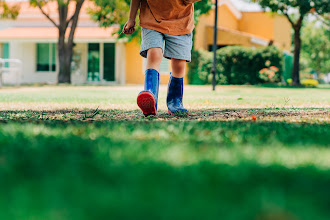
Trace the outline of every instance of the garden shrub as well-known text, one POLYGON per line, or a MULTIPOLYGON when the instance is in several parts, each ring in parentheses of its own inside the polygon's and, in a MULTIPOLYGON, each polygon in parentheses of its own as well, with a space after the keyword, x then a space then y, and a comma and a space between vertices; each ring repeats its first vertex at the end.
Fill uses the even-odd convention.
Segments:
POLYGON ((208 78, 211 72, 212 66, 212 53, 208 52, 204 50, 193 50, 192 53, 192 61, 189 65, 188 80, 190 84, 196 85, 200 85, 207 84, 208 82, 208 78))
MULTIPOLYGON (((217 84, 253 84, 266 83, 259 75, 260 70, 273 66, 279 69, 276 73, 275 80, 277 82, 281 80, 283 69, 282 65, 283 59, 283 52, 273 46, 255 49, 238 46, 227 46, 229 47, 222 48, 217 51, 217 84)), ((193 51, 192 63, 190 64, 189 77, 191 84, 206 84, 211 82, 212 58, 212 53, 201 50, 193 51)))
POLYGON ((301 84, 308 87, 317 87, 319 83, 317 80, 313 79, 303 79, 305 80, 301 80, 301 84))

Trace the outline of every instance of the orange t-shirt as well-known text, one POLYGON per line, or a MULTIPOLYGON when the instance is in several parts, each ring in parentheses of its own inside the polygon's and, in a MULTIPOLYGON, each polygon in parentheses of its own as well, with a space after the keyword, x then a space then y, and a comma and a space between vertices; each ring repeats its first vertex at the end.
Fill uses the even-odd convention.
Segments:
POLYGON ((140 26, 144 28, 151 29, 155 30, 162 33, 172 35, 183 35, 188 34, 192 32, 194 28, 194 4, 186 4, 181 0, 141 0, 140 14, 139 16, 140 22, 140 26))

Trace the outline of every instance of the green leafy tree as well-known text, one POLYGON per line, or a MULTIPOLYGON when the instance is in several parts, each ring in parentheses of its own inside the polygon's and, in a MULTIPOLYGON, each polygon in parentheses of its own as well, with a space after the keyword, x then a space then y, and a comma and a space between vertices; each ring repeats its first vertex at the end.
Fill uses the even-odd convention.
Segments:
POLYGON ((316 1, 308 0, 252 0, 253 2, 257 2, 264 8, 269 8, 272 12, 276 12, 285 15, 292 26, 294 33, 294 60, 292 76, 292 80, 293 80, 292 84, 296 86, 300 85, 299 71, 300 55, 302 43, 301 36, 301 31, 303 24, 304 19, 309 13, 313 13, 319 16, 326 14, 330 12, 330 7, 329 0, 314 0, 316 1))
POLYGON ((213 4, 211 0, 203 0, 198 2, 197 1, 194 5, 195 9, 194 17, 195 15, 195 24, 197 24, 199 20, 199 17, 204 14, 207 14, 211 9, 213 4))
POLYGON ((31 5, 39 8, 41 12, 58 30, 58 48, 59 68, 58 81, 60 83, 71 83, 71 65, 73 53, 74 39, 75 32, 77 27, 80 12, 85 0, 30 0, 31 5), (51 18, 44 6, 52 2, 57 2, 58 19, 51 18), (69 7, 70 3, 74 5, 74 10, 73 14, 69 14, 69 7), (69 32, 68 38, 66 38, 66 33, 69 32))
POLYGON ((7 4, 5 0, 0 0, 0 19, 16 19, 19 14, 19 10, 20 10, 19 4, 17 4, 11 5, 11 6, 7 4))
POLYGON ((329 27, 326 23, 316 22, 318 21, 313 21, 304 26, 302 30, 302 63, 307 66, 313 69, 318 73, 326 73, 330 71, 330 31, 329 27))
POLYGON ((134 38, 140 36, 140 28, 136 28, 137 31, 135 32, 131 35, 125 35, 120 32, 123 28, 127 20, 129 14, 130 6, 130 0, 94 0, 94 2, 97 7, 90 9, 89 10, 89 15, 90 13, 92 19, 96 22, 98 22, 100 27, 108 27, 112 25, 119 25, 118 32, 113 34, 119 34, 119 38, 125 38, 129 40, 130 41, 134 38))

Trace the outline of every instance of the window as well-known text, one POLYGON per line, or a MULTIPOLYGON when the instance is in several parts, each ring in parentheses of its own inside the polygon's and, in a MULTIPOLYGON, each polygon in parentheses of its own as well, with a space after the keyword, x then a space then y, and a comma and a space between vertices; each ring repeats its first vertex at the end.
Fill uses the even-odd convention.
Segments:
POLYGON ((9 59, 9 43, 4 43, 3 46, 3 58, 5 59, 9 59))
POLYGON ((44 43, 37 43, 37 71, 39 72, 44 71, 42 72, 56 71, 56 44, 44 43))
MULTIPOLYGON (((7 59, 9 59, 9 43, 5 43, 1 45, 0 46, 0 58, 7 59)), ((7 67, 5 68, 9 67, 9 64, 7 63, 6 62, 4 67, 7 67)))
POLYGON ((88 71, 87 80, 90 82, 94 82, 100 81, 100 44, 98 43, 89 43, 88 46, 88 71))
POLYGON ((116 45, 113 43, 104 43, 104 62, 103 67, 104 65, 103 71, 104 69, 103 78, 104 80, 109 81, 115 81, 115 49, 116 45))

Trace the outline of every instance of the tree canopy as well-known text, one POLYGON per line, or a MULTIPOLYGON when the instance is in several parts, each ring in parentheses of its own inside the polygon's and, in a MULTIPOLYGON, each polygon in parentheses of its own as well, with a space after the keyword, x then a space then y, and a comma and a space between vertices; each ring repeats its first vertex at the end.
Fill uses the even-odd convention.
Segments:
POLYGON ((213 4, 212 1, 208 0, 204 0, 197 2, 194 4, 195 8, 195 14, 194 12, 195 18, 195 22, 198 23, 199 19, 199 17, 203 14, 204 14, 208 13, 211 9, 213 4))
POLYGON ((39 8, 41 12, 58 30, 58 50, 59 66, 58 83, 71 83, 71 65, 73 53, 74 39, 75 32, 78 25, 79 14, 80 14, 82 7, 86 0, 30 0, 30 4, 34 6, 39 8), (55 2, 57 6, 58 19, 52 18, 50 14, 45 10, 45 6, 51 2, 55 2), (74 10, 71 15, 69 12, 69 8, 71 4, 74 10), (67 32, 70 34, 66 37, 67 32))
POLYGON ((328 0, 313 0, 315 1, 309 0, 253 0, 251 1, 259 3, 263 8, 269 8, 271 11, 280 13, 286 16, 292 25, 295 26, 300 22, 305 15, 309 13, 316 13, 320 15, 322 15, 330 12, 330 5, 328 0), (296 24, 292 15, 297 14, 295 13, 290 13, 290 10, 294 12, 299 12, 299 16, 300 15, 296 24))
POLYGON ((302 29, 302 65, 313 69, 319 73, 326 73, 330 71, 330 33, 329 26, 323 23, 316 21, 308 22, 302 29))
POLYGON ((19 4, 17 4, 11 5, 7 4, 5 0, 0 0, 0 19, 15 19, 19 15, 19 11, 20 9, 19 4))

